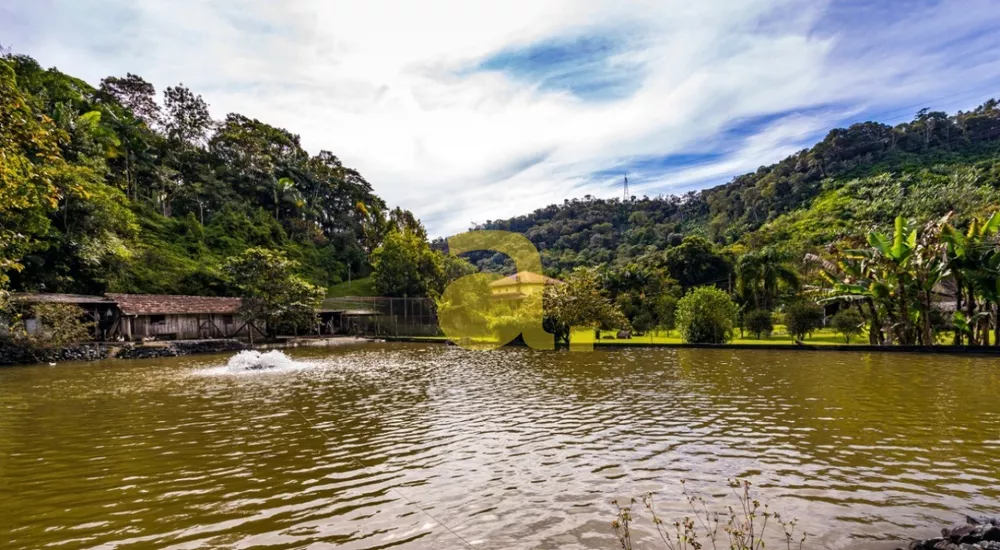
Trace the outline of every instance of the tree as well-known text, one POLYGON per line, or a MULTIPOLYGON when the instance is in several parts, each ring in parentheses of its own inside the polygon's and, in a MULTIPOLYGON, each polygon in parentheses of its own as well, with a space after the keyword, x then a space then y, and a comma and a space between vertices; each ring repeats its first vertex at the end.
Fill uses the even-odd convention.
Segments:
POLYGON ((664 263, 671 277, 677 280, 680 285, 685 289, 706 285, 727 283, 731 272, 731 267, 729 261, 715 250, 714 246, 707 240, 701 237, 691 236, 684 238, 681 245, 667 249, 664 255, 664 263))
POLYGON ((864 320, 860 313, 856 310, 848 307, 842 309, 835 314, 831 321, 831 327, 844 337, 845 343, 850 344, 852 338, 860 334, 863 330, 864 320))
POLYGON ((543 304, 544 317, 543 325, 545 330, 555 335, 557 341, 569 344, 571 330, 575 328, 586 328, 608 330, 620 330, 630 328, 628 320, 617 305, 612 302, 600 285, 596 272, 592 269, 581 268, 576 270, 566 279, 565 284, 550 285, 545 288, 543 304))
POLYGON ((740 257, 736 264, 736 272, 737 290, 744 302, 752 305, 757 308, 772 311, 782 286, 791 290, 798 290, 801 286, 798 274, 790 264, 791 260, 791 255, 774 247, 768 246, 759 251, 749 252, 740 257))
POLYGON ((673 326, 673 313, 677 299, 681 294, 681 289, 674 280, 668 277, 666 270, 630 262, 628 265, 607 267, 599 270, 599 280, 603 288, 626 316, 633 328, 639 333, 644 333, 654 328, 664 326, 673 326))
POLYGON ((706 286, 694 289, 684 296, 678 303, 676 315, 676 321, 683 338, 690 343, 706 343, 721 344, 729 342, 733 337, 734 322, 739 309, 726 292, 714 287, 706 286))
POLYGON ((787 331, 795 338, 799 340, 804 340, 806 336, 816 330, 822 328, 825 314, 823 307, 815 303, 805 300, 801 300, 788 305, 784 313, 784 319, 787 331))
POLYGON ((498 304, 493 299, 489 283, 498 276, 491 277, 487 274, 476 274, 475 276, 462 278, 447 286, 441 297, 435 300, 441 329, 447 335, 451 337, 477 339, 486 339, 492 336, 501 337, 505 335, 504 331, 491 330, 491 322, 498 312, 498 304))
POLYGON ((656 319, 658 324, 656 328, 658 328, 670 331, 676 329, 676 312, 679 299, 675 294, 662 294, 655 302, 656 319))
POLYGON ((21 261, 24 255, 38 247, 37 238, 45 234, 50 226, 48 215, 58 204, 61 194, 57 184, 67 168, 58 147, 61 134, 50 118, 35 111, 18 87, 14 71, 5 59, 0 59, 0 283, 4 283, 11 271, 20 271, 23 267, 21 261))
POLYGON ((168 138, 177 142, 193 145, 202 145, 206 140, 209 131, 213 125, 213 121, 210 115, 208 105, 200 95, 196 95, 189 89, 180 84, 175 87, 168 87, 164 93, 164 106, 167 114, 163 120, 164 130, 168 138))
POLYGON ((757 309, 746 314, 743 320, 744 328, 752 334, 759 340, 764 335, 770 336, 774 329, 773 322, 773 315, 769 310, 757 309))
POLYGON ((140 77, 129 72, 125 78, 113 77, 108 77, 102 80, 100 86, 100 94, 124 107, 147 126, 151 128, 160 121, 161 111, 155 99, 156 92, 154 86, 140 77))
POLYGON ((445 276, 442 255, 432 250, 426 240, 421 239, 419 235, 408 231, 393 230, 385 237, 384 241, 372 254, 373 277, 376 290, 383 296, 436 297, 444 290, 445 276))
MULTIPOLYGON (((297 262, 290 260, 281 252, 262 248, 250 248, 240 255, 228 259, 223 269, 242 300, 240 315, 259 330, 265 325, 268 332, 273 335, 281 328, 312 328, 315 324, 316 311, 325 295, 325 289, 311 284, 294 273, 298 266, 297 262)), ((251 343, 254 330, 250 329, 251 343)))

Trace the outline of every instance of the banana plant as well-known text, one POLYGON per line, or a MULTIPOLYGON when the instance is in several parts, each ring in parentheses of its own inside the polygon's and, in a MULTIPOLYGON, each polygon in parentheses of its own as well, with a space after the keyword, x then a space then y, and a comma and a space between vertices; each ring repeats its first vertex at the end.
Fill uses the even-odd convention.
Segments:
POLYGON ((848 251, 839 265, 839 273, 827 273, 827 277, 833 284, 831 298, 846 301, 861 301, 869 305, 872 324, 869 332, 872 343, 884 343, 880 318, 887 319, 890 339, 902 344, 933 344, 935 340, 931 320, 933 289, 948 273, 942 248, 936 238, 939 226, 945 223, 946 218, 930 224, 921 232, 901 216, 895 219, 892 236, 874 230, 866 237, 870 248, 848 251))
POLYGON ((941 234, 946 246, 946 253, 950 269, 956 285, 956 313, 963 312, 962 321, 971 324, 971 330, 956 331, 955 344, 961 344, 964 336, 971 346, 988 339, 982 330, 978 337, 975 328, 991 318, 994 331, 994 343, 1000 345, 1000 323, 997 318, 1000 301, 1000 251, 997 244, 997 237, 1000 232, 1000 211, 986 220, 973 219, 964 233, 949 224, 943 225, 941 234), (982 304, 977 304, 977 297, 982 300, 982 304), (977 315, 986 312, 987 316, 977 315))

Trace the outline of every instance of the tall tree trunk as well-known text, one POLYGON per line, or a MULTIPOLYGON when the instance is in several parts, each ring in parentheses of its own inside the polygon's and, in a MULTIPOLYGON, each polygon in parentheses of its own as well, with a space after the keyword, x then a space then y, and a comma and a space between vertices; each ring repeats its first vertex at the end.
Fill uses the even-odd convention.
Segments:
POLYGON ((884 345, 885 341, 880 320, 878 314, 874 301, 869 298, 867 300, 871 313, 871 328, 869 332, 869 337, 871 345, 884 345))
MULTIPOLYGON (((961 277, 956 273, 955 278, 956 285, 955 302, 956 312, 961 312, 963 307, 962 298, 962 284, 961 277)), ((964 341, 962 333, 955 326, 954 331, 954 345, 959 346, 963 345, 964 341)))
POLYGON ((932 329, 930 316, 932 307, 930 290, 925 290, 924 303, 924 310, 922 314, 923 322, 923 345, 935 345, 936 343, 932 329))
POLYGON ((912 324, 910 318, 910 313, 907 301, 906 287, 900 282, 899 291, 899 303, 901 324, 896 324, 900 327, 898 340, 901 345, 913 344, 913 335, 912 324))
POLYGON ((973 317, 975 313, 976 305, 974 290, 971 284, 967 284, 967 298, 966 303, 968 324, 969 322, 970 334, 968 335, 970 347, 978 345, 977 334, 978 323, 973 321, 973 317))
POLYGON ((993 345, 1000 348, 1000 301, 994 303, 993 316, 993 336, 994 338, 993 345))
POLYGON ((132 184, 131 177, 130 160, 131 152, 126 148, 125 161, 126 189, 126 194, 130 199, 134 201, 134 197, 132 194, 132 184))

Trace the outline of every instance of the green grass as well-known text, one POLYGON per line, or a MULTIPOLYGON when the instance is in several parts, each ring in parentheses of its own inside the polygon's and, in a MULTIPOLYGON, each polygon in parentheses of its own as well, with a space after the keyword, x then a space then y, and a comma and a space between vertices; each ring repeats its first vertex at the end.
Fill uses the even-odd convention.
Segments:
MULTIPOLYGON (((672 331, 657 331, 628 339, 608 338, 603 337, 595 344, 685 344, 678 330, 672 331)), ((763 337, 759 340, 747 333, 742 339, 736 332, 736 337, 728 344, 751 345, 795 345, 795 338, 788 334, 783 326, 778 325, 770 337, 763 337)), ((821 329, 804 339, 803 343, 810 345, 847 345, 843 336, 830 329, 821 329)), ((953 337, 952 333, 944 331, 937 334, 937 345, 951 345, 953 337)), ((868 335, 866 333, 852 338, 850 345, 869 345, 868 335)), ((445 336, 420 338, 427 340, 447 340, 445 336)))
MULTIPOLYGON (((679 344, 684 343, 679 331, 659 331, 639 336, 635 336, 631 339, 601 338, 600 343, 628 344, 634 343, 679 344)), ((768 345, 779 344, 794 345, 795 338, 786 332, 784 326, 778 325, 770 337, 763 337, 759 340, 747 333, 740 339, 738 330, 730 344, 751 345, 768 345)), ((821 329, 806 337, 803 342, 808 345, 847 345, 843 337, 830 328, 821 329)), ((946 346, 952 342, 953 336, 950 332, 942 331, 937 334, 937 344, 946 346)), ((850 345, 869 345, 868 335, 865 333, 851 338, 850 345)))
POLYGON ((378 296, 378 293, 375 291, 373 279, 369 277, 348 282, 343 282, 328 288, 328 297, 368 296, 378 296))
MULTIPOLYGON (((657 331, 653 333, 647 333, 641 336, 637 335, 630 339, 602 338, 601 343, 627 344, 632 343, 679 344, 685 343, 678 330, 672 331, 657 331)), ((781 344, 794 345, 795 338, 786 332, 783 327, 777 327, 770 337, 763 337, 759 340, 747 333, 741 339, 738 332, 730 344, 753 345, 766 345, 781 344)), ((845 345, 846 343, 843 337, 830 329, 820 329, 802 341, 810 345, 845 345)), ((852 338, 851 345, 869 344, 866 334, 852 338)))

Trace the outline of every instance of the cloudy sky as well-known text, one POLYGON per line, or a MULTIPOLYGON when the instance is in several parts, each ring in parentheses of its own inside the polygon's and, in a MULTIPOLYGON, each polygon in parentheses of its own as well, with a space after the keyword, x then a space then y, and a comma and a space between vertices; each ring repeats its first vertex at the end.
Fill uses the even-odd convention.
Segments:
POLYGON ((421 0, 0 0, 0 43, 95 84, 104 76, 134 72, 162 88, 181 82, 207 98, 216 119, 235 111, 297 132, 311 153, 326 148, 363 173, 388 202, 413 210, 436 236, 465 230, 471 223, 514 216, 571 197, 621 195, 622 173, 628 173, 633 194, 655 196, 711 186, 812 144, 832 127, 871 118, 893 124, 908 120, 921 107, 951 111, 973 107, 1000 90, 1000 0, 421 0))

